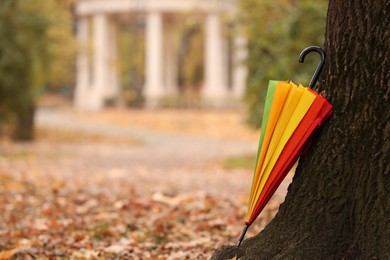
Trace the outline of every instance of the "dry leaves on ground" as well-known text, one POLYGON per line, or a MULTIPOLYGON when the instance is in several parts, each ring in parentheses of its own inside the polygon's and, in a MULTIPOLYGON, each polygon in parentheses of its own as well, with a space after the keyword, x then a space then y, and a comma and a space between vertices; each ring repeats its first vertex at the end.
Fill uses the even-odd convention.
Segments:
MULTIPOLYGON (((101 134, 76 133, 63 129, 52 136, 50 131, 44 128, 38 131, 42 134, 37 143, 21 146, 10 144, 0 146, 0 259, 186 259, 208 259, 220 245, 235 244, 242 229, 246 208, 246 197, 237 190, 242 191, 241 187, 234 192, 226 192, 226 178, 230 178, 231 170, 220 166, 218 174, 214 174, 211 179, 207 174, 191 176, 191 174, 202 172, 209 161, 199 162, 192 164, 183 164, 172 172, 171 165, 179 165, 177 159, 171 157, 172 163, 143 165, 129 160, 132 156, 139 155, 141 147, 138 142, 133 143, 134 139, 126 139, 101 134), (180 174, 182 182, 185 177, 188 183, 185 190, 168 188, 177 183, 176 174, 180 174), (114 169, 119 165, 125 169, 120 175, 114 169), (128 141, 132 144, 119 147, 118 144, 128 141), (138 175, 134 174, 137 169, 142 169, 138 175), (202 187, 212 187, 213 192, 202 187)), ((250 134, 237 134, 237 129, 225 125, 235 125, 220 119, 218 113, 211 115, 211 123, 206 127, 198 127, 203 121, 190 121, 200 115, 190 111, 186 114, 191 120, 184 119, 174 120, 180 113, 168 111, 168 115, 163 114, 159 116, 163 128, 173 132, 180 131, 180 127, 188 128, 186 134, 214 136, 214 130, 223 133, 223 138, 232 138, 239 135, 246 140, 251 139, 250 134), (170 122, 177 122, 169 128, 170 122)), ((101 114, 104 118, 89 118, 79 115, 84 120, 96 120, 104 124, 112 124, 119 120, 129 127, 133 125, 155 130, 159 130, 160 125, 152 125, 153 111, 140 112, 138 116, 131 110, 134 122, 127 121, 125 113, 101 114), (113 120, 104 119, 105 115, 113 120)), ((279 201, 271 200, 268 206, 249 231, 247 237, 256 234, 276 213, 279 201)), ((184 154, 191 159, 197 155, 189 152, 184 154)), ((205 124, 210 121, 203 114, 205 124)), ((142 156, 151 156, 149 152, 144 152, 142 156)), ((238 120, 239 116, 232 115, 233 120, 238 120)), ((238 186, 241 182, 230 181, 238 186)))
MULTIPOLYGON (((8 259, 12 256, 17 259, 36 258, 70 257, 91 259, 96 258, 111 259, 130 256, 134 259, 207 259, 219 245, 235 242, 241 229, 245 211, 244 203, 226 198, 217 198, 201 192, 184 194, 169 195, 157 192, 149 196, 139 196, 134 187, 124 184, 117 190, 99 189, 93 185, 89 187, 77 187, 77 182, 64 183, 51 178, 29 178, 25 180, 3 171, 0 175, 0 211, 2 212, 0 224, 0 258, 8 259)), ((277 209, 271 208, 269 218, 277 209)), ((264 224, 265 219, 259 222, 264 224)))

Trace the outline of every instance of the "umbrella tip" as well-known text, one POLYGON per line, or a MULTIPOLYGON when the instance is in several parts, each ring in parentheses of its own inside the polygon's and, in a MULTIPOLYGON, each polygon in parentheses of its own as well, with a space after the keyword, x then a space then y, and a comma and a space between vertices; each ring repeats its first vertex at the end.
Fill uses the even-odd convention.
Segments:
POLYGON ((240 246, 243 240, 248 229, 250 225, 249 224, 245 224, 245 226, 240 236, 238 241, 237 246, 238 247, 240 246))

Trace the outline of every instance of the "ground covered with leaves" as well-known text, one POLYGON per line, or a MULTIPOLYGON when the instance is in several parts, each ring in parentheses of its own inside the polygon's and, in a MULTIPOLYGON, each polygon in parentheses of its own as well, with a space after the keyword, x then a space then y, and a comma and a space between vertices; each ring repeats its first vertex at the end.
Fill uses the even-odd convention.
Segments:
MULTIPOLYGON (((196 125, 196 113, 185 122, 178 112, 161 113, 162 122, 156 121, 156 127, 152 124, 134 124, 134 118, 147 118, 150 112, 122 111, 110 111, 102 114, 86 115, 67 112, 56 112, 52 119, 49 114, 42 113, 38 122, 37 141, 30 144, 16 144, 5 141, 1 142, 0 166, 0 259, 208 259, 218 246, 236 243, 243 225, 251 177, 251 169, 245 166, 227 166, 227 158, 248 158, 248 152, 255 152, 256 142, 252 132, 239 125, 237 140, 233 140, 232 128, 219 136, 205 132, 206 140, 200 139, 202 132, 190 128, 196 125), (164 130, 162 126, 168 119, 175 123, 175 117, 180 119, 179 127, 186 123, 187 132, 181 132, 172 124, 164 130), (135 128, 149 135, 133 135, 125 131, 135 128), (53 118, 61 118, 61 122, 70 122, 60 126, 57 121, 50 123, 53 118), (182 140, 175 139, 180 132, 182 140), (206 152, 200 154, 202 146, 206 152), (127 115, 132 120, 125 121, 127 115), (125 134, 119 135, 117 129, 125 134), (237 147, 230 150, 229 145, 237 147)), ((285 192, 287 182, 271 201, 254 226, 250 229, 248 236, 256 234, 274 216, 285 192)), ((222 115, 233 121, 241 117, 239 113, 231 112, 222 115)), ((205 118, 198 114, 198 123, 207 124, 205 118)), ((213 126, 225 129, 226 125, 215 125, 211 119, 213 126)), ((222 116, 217 111, 215 118, 222 116)))

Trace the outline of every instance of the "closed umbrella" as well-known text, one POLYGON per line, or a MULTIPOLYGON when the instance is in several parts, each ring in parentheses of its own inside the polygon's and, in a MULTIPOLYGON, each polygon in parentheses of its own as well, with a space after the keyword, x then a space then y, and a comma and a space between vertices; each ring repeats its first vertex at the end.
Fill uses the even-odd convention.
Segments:
POLYGON ((317 46, 312 46, 307 48, 301 53, 299 62, 303 62, 306 55, 311 52, 315 51, 321 55, 321 60, 313 77, 308 88, 301 85, 296 85, 292 82, 274 81, 269 82, 264 109, 257 156, 249 199, 244 229, 237 244, 240 245, 248 228, 255 220, 261 212, 287 174, 299 158, 307 149, 310 145, 313 134, 332 113, 332 107, 322 95, 312 89, 315 85, 322 70, 325 60, 325 51, 317 46))

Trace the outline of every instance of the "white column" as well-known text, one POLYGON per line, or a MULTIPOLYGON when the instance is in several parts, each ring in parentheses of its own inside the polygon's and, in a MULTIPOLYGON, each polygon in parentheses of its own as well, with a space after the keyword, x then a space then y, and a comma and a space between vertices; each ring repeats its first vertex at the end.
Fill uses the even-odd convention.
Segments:
POLYGON ((245 63, 247 58, 248 53, 247 48, 247 40, 244 36, 239 36, 235 38, 234 37, 233 50, 233 93, 234 97, 241 100, 244 96, 246 88, 247 68, 245 63))
POLYGON ((98 110, 103 108, 105 95, 108 82, 109 69, 108 64, 108 26, 107 16, 103 14, 96 14, 93 18, 93 95, 91 95, 90 110, 98 110))
POLYGON ((74 104, 76 109, 82 110, 87 108, 87 105, 85 101, 85 97, 89 94, 87 92, 90 86, 89 77, 90 79, 90 74, 88 60, 88 19, 85 17, 79 17, 77 20, 77 32, 78 50, 77 57, 76 80, 76 84, 74 96, 74 104))
POLYGON ((223 45, 221 33, 221 23, 219 15, 215 14, 208 14, 206 21, 205 49, 205 82, 203 91, 203 95, 206 100, 213 103, 218 103, 226 97, 227 93, 227 88, 224 84, 223 74, 224 70, 223 65, 223 45))
POLYGON ((162 70, 163 46, 163 40, 162 15, 157 12, 152 12, 147 15, 146 28, 146 70, 145 68, 146 76, 146 81, 144 90, 144 94, 146 99, 147 105, 152 106, 157 105, 158 100, 162 97, 164 93, 163 78, 162 70))

